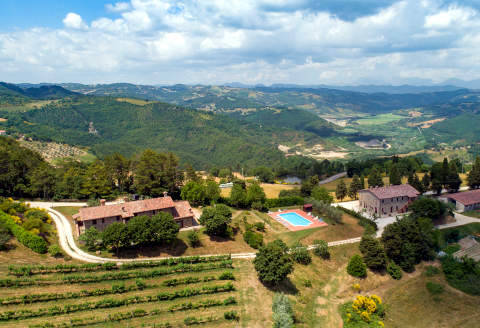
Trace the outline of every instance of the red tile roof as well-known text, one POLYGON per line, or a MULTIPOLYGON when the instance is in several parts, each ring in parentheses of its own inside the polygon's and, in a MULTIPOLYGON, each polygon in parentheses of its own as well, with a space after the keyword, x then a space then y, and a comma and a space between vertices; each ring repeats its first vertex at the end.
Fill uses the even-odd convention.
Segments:
POLYGON ((119 217, 126 218, 133 217, 135 214, 150 211, 171 208, 175 208, 179 216, 175 218, 187 217, 194 216, 192 211, 190 215, 191 208, 188 201, 174 202, 171 197, 167 196, 166 197, 162 197, 150 199, 103 206, 89 207, 81 208, 78 214, 74 215, 73 218, 83 221, 103 218, 121 216, 119 217))
POLYGON ((453 199, 456 201, 461 203, 466 206, 475 204, 476 203, 480 203, 480 189, 476 189, 478 190, 473 190, 462 192, 446 195, 446 197, 453 199))
POLYGON ((378 187, 361 190, 359 192, 370 192, 379 199, 387 199, 397 197, 407 196, 411 198, 417 197, 420 193, 414 188, 408 184, 402 185, 393 185, 382 187, 378 187))
POLYGON ((178 218, 185 218, 194 216, 193 210, 192 209, 188 201, 179 201, 175 202, 175 207, 178 214, 178 218))

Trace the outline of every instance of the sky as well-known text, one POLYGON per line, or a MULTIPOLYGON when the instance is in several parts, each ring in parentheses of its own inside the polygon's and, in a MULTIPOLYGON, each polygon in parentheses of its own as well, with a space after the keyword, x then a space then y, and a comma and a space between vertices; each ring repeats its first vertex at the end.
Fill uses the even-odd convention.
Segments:
POLYGON ((219 84, 233 82, 249 84, 265 84, 280 83, 346 85, 367 84, 401 84, 428 85, 452 79, 471 80, 480 79, 480 0, 258 0, 135 0, 120 2, 101 0, 0 0, 0 81, 19 83, 57 82, 100 83, 127 82, 141 84, 219 84))

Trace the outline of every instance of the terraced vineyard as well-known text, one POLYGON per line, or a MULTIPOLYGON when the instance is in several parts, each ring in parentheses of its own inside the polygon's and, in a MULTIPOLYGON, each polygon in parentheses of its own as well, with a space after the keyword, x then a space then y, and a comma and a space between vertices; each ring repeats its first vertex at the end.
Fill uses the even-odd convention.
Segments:
POLYGON ((130 327, 181 327, 201 324, 205 326, 232 327, 238 325, 239 315, 238 275, 229 256, 217 256, 213 257, 195 257, 119 265, 113 263, 103 264, 42 265, 38 266, 10 266, 7 275, 0 278, 0 327, 130 327))

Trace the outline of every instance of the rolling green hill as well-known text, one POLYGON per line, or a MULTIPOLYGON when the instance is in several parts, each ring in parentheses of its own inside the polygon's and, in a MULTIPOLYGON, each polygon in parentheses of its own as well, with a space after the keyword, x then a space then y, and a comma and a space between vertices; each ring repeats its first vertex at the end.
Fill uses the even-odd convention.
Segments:
POLYGON ((225 166, 252 166, 279 164, 284 160, 284 154, 277 149, 278 144, 284 142, 311 140, 318 142, 320 139, 317 134, 305 131, 298 131, 275 125, 260 126, 255 123, 235 119, 227 116, 188 109, 158 102, 140 106, 130 103, 118 101, 110 97, 80 97, 47 104, 40 108, 24 112, 6 113, 8 120, 8 131, 13 132, 25 133, 36 139, 90 147, 94 154, 101 156, 115 152, 119 152, 129 156, 138 153, 146 148, 150 148, 160 151, 173 151, 184 161, 194 163, 198 167, 208 167, 212 165, 225 166))
POLYGON ((76 92, 94 95, 102 95, 123 96, 167 102, 191 108, 209 110, 217 112, 224 112, 249 109, 262 109, 269 107, 299 109, 305 109, 323 115, 327 114, 344 115, 372 114, 388 112, 404 108, 440 106, 436 109, 441 109, 444 104, 480 103, 480 93, 465 89, 435 92, 395 94, 379 93, 367 93, 321 88, 304 88, 266 87, 240 88, 224 86, 205 86, 201 85, 189 86, 185 85, 163 86, 147 86, 122 83, 103 85, 62 84, 63 87, 76 92))

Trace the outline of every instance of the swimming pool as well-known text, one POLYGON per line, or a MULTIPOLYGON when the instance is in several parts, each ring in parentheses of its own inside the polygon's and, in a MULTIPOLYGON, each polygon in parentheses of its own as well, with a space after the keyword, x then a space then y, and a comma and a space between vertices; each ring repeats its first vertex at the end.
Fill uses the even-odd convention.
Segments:
POLYGON ((290 224, 294 226, 308 226, 312 224, 313 223, 309 220, 294 212, 289 212, 291 213, 284 213, 277 215, 281 218, 286 221, 290 224))

